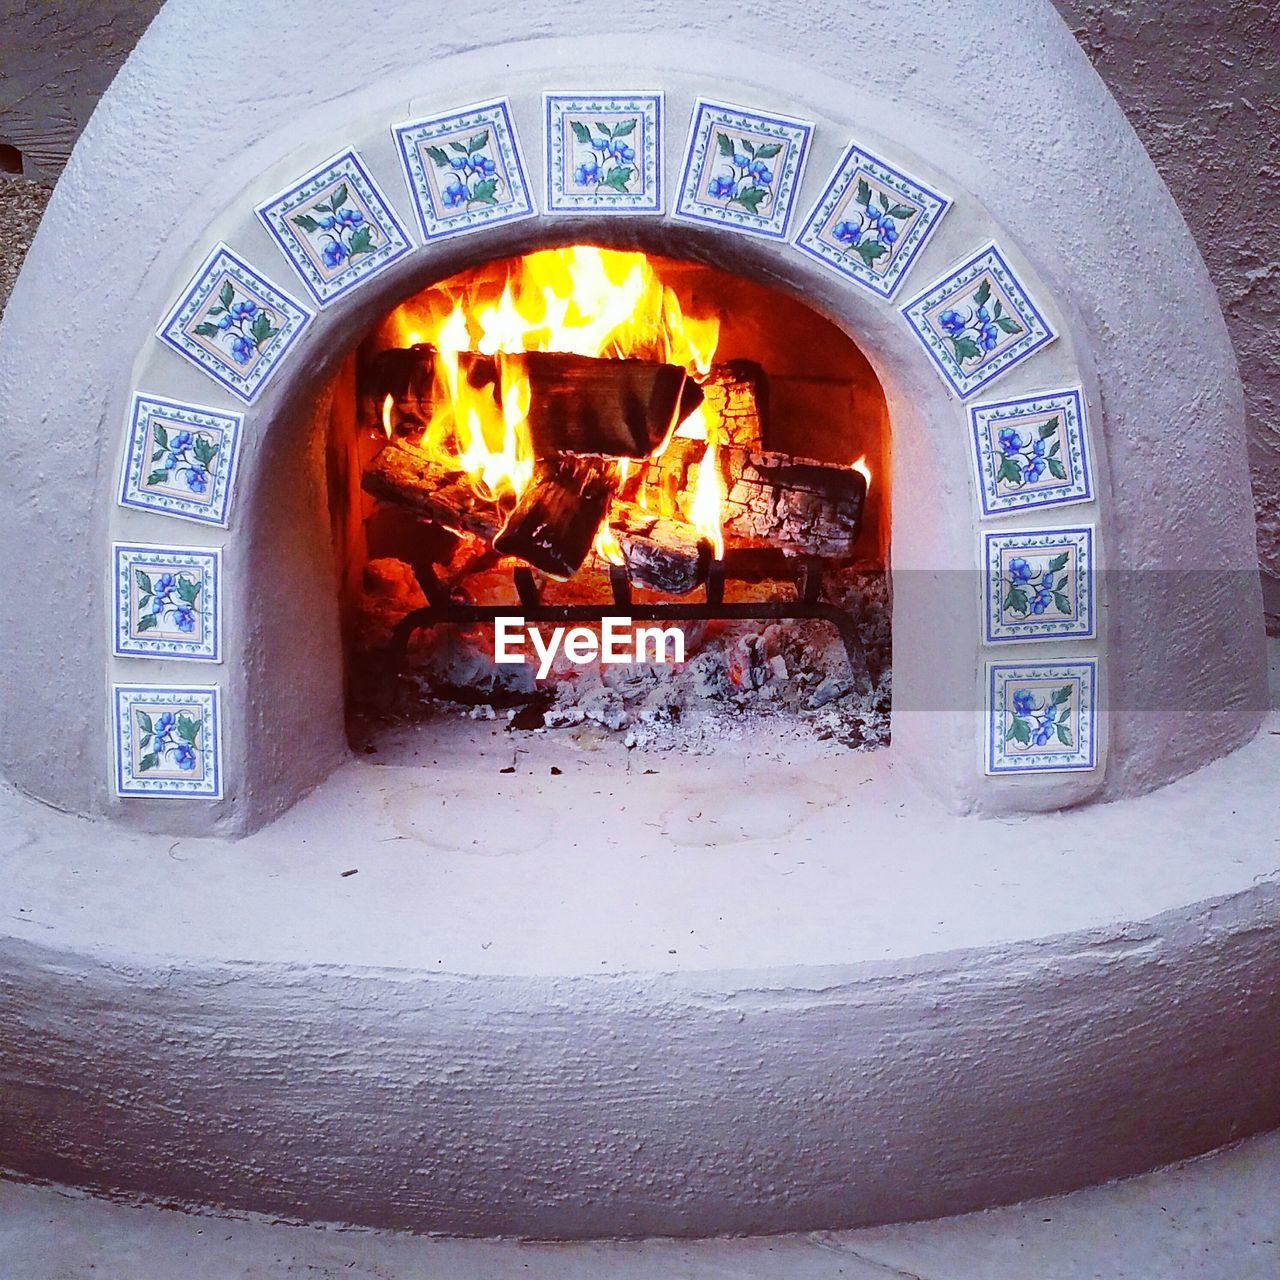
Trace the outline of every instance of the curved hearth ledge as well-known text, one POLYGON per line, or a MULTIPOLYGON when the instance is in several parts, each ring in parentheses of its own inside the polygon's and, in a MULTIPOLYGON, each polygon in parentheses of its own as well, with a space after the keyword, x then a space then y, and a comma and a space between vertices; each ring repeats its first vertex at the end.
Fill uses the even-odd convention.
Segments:
POLYGON ((1280 715, 1270 733, 1158 793, 1115 804, 1004 821, 948 817, 878 756, 652 758, 641 766, 537 738, 510 775, 511 736, 466 721, 350 765, 278 823, 243 842, 145 837, 0 797, 4 925, 0 953, 0 1164, 29 1175, 116 1191, 286 1215, 452 1233, 552 1236, 789 1231, 947 1214, 1076 1187, 1185 1157, 1280 1121, 1280 872, 1275 839, 1280 715))

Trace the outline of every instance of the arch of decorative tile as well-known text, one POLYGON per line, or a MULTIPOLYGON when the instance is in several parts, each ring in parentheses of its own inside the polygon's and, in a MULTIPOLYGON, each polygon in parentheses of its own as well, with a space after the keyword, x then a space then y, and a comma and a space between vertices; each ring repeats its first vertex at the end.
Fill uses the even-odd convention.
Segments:
POLYGON ((779 110, 735 105, 720 86, 676 96, 642 78, 591 92, 547 88, 533 113, 502 98, 384 119, 349 139, 315 139, 312 162, 274 165, 244 204, 229 210, 157 328, 157 353, 141 360, 122 448, 113 568, 111 747, 117 796, 213 800, 245 806, 247 826, 290 803, 341 757, 341 673, 327 572, 280 527, 280 510, 324 547, 315 483, 282 483, 314 449, 316 393, 371 319, 423 284, 473 260, 578 238, 689 253, 792 289, 841 323, 866 349, 890 396, 895 470, 927 481, 893 493, 896 667, 893 749, 952 803, 1035 808, 1082 799, 1100 786, 1106 725, 1100 703, 1097 483, 1084 380, 1051 299, 978 203, 926 158, 779 110), (928 602, 939 578, 982 582, 978 592, 947 591, 949 621, 941 647, 928 602), (257 583, 287 581, 293 618, 280 626, 257 583), (174 536, 149 519, 150 542, 134 526, 139 511, 163 515, 174 536), (291 762, 279 760, 278 741, 308 737, 291 762), (180 528, 219 532, 190 547, 180 528), (215 643, 226 611, 231 645, 215 643))

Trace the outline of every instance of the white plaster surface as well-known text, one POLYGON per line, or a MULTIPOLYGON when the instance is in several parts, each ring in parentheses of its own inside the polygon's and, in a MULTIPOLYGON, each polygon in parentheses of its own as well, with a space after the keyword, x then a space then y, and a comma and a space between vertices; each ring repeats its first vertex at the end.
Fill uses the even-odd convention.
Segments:
POLYGON ((1280 846, 1276 832, 1280 715, 1249 746, 1154 795, 1009 822, 947 816, 876 757, 855 758, 867 781, 843 794, 829 786, 830 758, 800 766, 761 758, 619 763, 543 741, 507 775, 513 744, 503 736, 484 755, 420 754, 416 764, 350 765, 279 823, 241 842, 133 836, 7 797, 0 874, 6 908, 0 952, 0 1164, 56 1180, 307 1218, 478 1235, 510 1233, 562 1238, 831 1228, 951 1213, 1081 1186, 1189 1155, 1280 1122, 1280 954, 1280 846))
POLYGON ((173 1280, 495 1280, 515 1276, 536 1280, 914 1280, 1273 1280, 1280 1268, 1280 1134, 1272 1133, 1198 1160, 1119 1183, 957 1218, 848 1232, 738 1239, 614 1241, 551 1244, 512 1240, 439 1240, 385 1232, 307 1228, 262 1220, 188 1215, 171 1209, 114 1204, 60 1188, 0 1182, 0 1276, 5 1280, 173 1280))
MULTIPOLYGON (((315 322, 246 423, 245 486, 228 544, 243 556, 227 584, 227 800, 184 805, 111 800, 102 704, 108 678, 101 574, 83 576, 74 608, 29 586, 72 547, 104 547, 115 522, 111 481, 131 376, 144 372, 170 394, 210 397, 209 381, 153 347, 150 328, 217 234, 256 262, 271 251, 251 202, 350 140, 399 202, 387 123, 506 88, 528 153, 536 149, 540 89, 583 68, 661 83, 675 116, 701 91, 814 119, 819 125, 806 182, 819 184, 852 133, 958 197, 913 274, 926 281, 993 231, 1062 328, 1062 339, 998 384, 1009 395, 1080 375, 1093 412, 1102 541, 1110 568, 1175 570, 1108 600, 1103 638, 1110 726, 1105 775, 1003 784, 979 776, 976 592, 937 623, 932 596, 901 588, 894 603, 896 692, 918 712, 895 716, 893 749, 954 809, 1028 809, 1144 791, 1241 743, 1256 730, 1262 636, 1238 378, 1212 288, 1167 189, 1046 0, 1000 6, 962 0, 941 24, 930 0, 798 6, 791 20, 716 3, 698 9, 658 0, 626 13, 628 57, 612 68, 599 62, 602 17, 594 0, 569 0, 515 32, 506 10, 447 3, 431 21, 391 0, 364 8, 359 38, 333 40, 350 15, 336 0, 307 8, 170 0, 102 102, 57 189, 0 331, 1 540, 26 552, 4 564, 0 612, 7 675, 0 696, 0 770, 19 788, 69 809, 178 833, 246 830, 272 817, 322 778, 341 757, 340 659, 314 402, 354 331, 430 276, 549 237, 608 235, 588 220, 543 221, 421 252, 315 322), (1125 172, 1124 239, 1143 246, 1129 257, 1092 229, 1118 221, 1116 201, 1097 173, 1125 172), (972 87, 974 68, 998 67, 1015 110, 997 115, 972 87), (1197 333, 1196 361, 1188 361, 1170 311, 1197 333), (109 239, 95 231, 105 220, 129 232, 109 239), (24 728, 57 722, 57 739, 24 728), (236 76, 204 74, 211 64, 238 68, 236 76), (109 315, 113 341, 94 341, 109 315)), ((690 250, 799 292, 856 332, 890 391, 895 474, 893 569, 974 570, 976 538, 961 407, 948 400, 896 316, 802 265, 794 250, 767 251, 729 237, 679 241, 655 219, 648 247, 690 250)), ((157 518, 139 516, 123 536, 158 537, 157 518)))

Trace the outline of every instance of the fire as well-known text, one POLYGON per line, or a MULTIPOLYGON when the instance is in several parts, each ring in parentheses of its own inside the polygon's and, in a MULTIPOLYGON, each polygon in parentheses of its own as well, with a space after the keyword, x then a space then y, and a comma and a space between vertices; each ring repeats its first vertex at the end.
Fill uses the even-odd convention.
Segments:
POLYGON ((872 480, 872 472, 866 461, 866 456, 864 453, 850 465, 852 469, 862 475, 866 483, 867 491, 869 494, 872 480))
MULTIPOLYGON (((432 287, 405 304, 393 315, 394 339, 400 345, 428 344, 436 349, 436 386, 443 390, 417 446, 438 462, 464 470, 479 497, 496 502, 514 502, 528 485, 534 468, 526 420, 530 387, 519 355, 534 351, 563 352, 592 357, 640 358, 684 366, 693 376, 704 376, 711 368, 719 338, 719 319, 690 315, 644 254, 578 246, 529 254, 516 261, 502 278, 486 272, 432 287), (474 386, 468 375, 467 352, 499 357, 500 386, 474 386)), ((691 503, 692 519, 721 556, 720 489, 712 440, 691 503)), ((596 552, 609 563, 622 564, 621 547, 606 518, 596 536, 596 552)), ((618 486, 628 478, 632 463, 618 462, 618 486)))

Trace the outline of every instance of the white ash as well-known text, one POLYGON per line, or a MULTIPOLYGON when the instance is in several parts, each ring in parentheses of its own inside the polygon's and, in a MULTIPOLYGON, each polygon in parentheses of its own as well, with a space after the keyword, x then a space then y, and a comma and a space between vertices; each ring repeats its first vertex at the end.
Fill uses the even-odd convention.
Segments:
MULTIPOLYGON (((815 620, 690 624, 686 629, 686 661, 680 665, 574 665, 560 652, 546 680, 536 682, 531 665, 494 663, 492 628, 476 627, 465 633, 444 627, 420 635, 414 646, 409 695, 396 710, 399 716, 451 710, 475 718, 505 718, 518 728, 582 738, 583 733, 621 737, 628 747, 704 754, 723 743, 766 732, 775 739, 797 736, 830 740, 852 749, 871 749, 888 743, 891 675, 889 610, 886 577, 880 572, 852 570, 830 575, 826 598, 844 607, 855 621, 875 684, 869 688, 852 673, 842 642, 831 624, 815 620)), ((786 598, 790 588, 781 584, 775 597, 786 598)))

